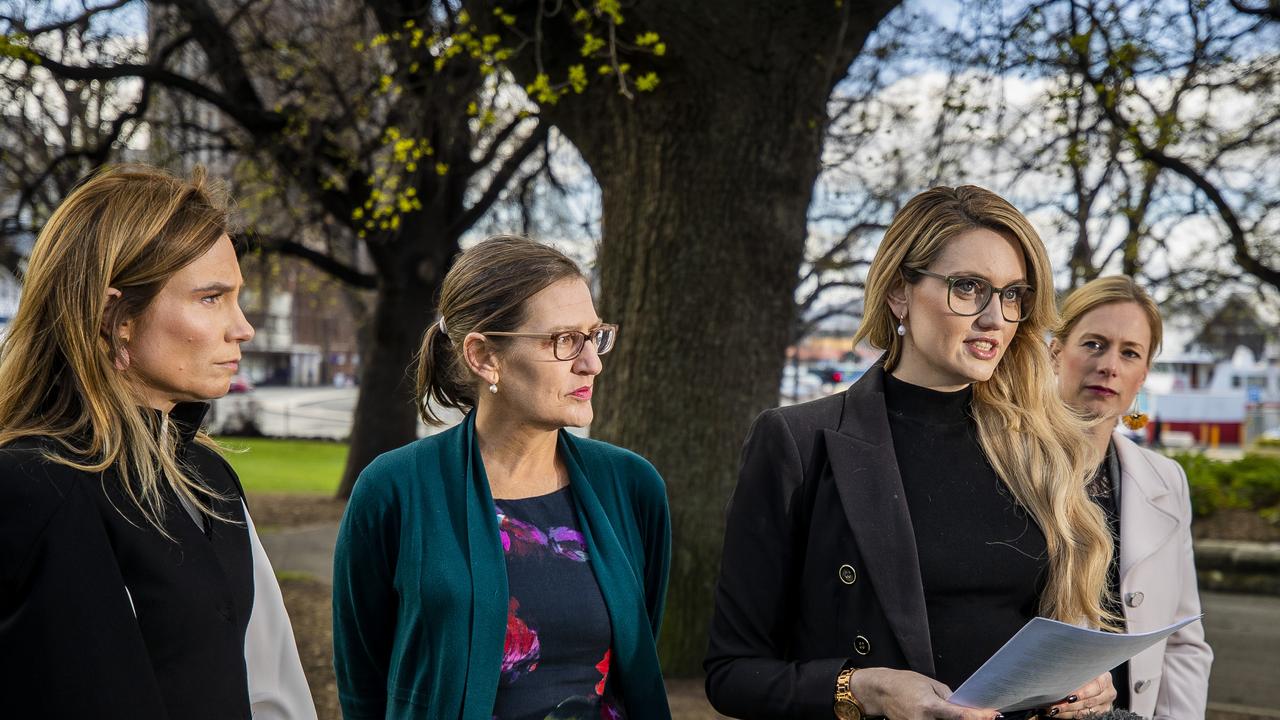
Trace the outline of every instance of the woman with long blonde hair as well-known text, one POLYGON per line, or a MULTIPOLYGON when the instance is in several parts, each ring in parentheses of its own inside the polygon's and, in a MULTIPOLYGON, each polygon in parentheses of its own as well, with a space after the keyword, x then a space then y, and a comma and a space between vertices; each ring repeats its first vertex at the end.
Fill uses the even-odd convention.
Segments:
MULTIPOLYGON (((945 701, 951 691, 1036 615, 1092 626, 1111 626, 1102 600, 1112 545, 1102 515, 1082 490, 1091 465, 1081 422, 1056 400, 1044 334, 1056 318, 1049 257, 1033 226, 1006 201, 981 187, 936 187, 911 199, 892 221, 868 271, 863 321, 856 337, 886 352, 846 393, 761 414, 746 441, 739 483, 730 504, 706 670, 708 695, 720 713, 743 718, 859 717, 990 719, 997 710, 964 708, 945 701)), ((1107 709, 1115 692, 1104 674, 1046 711, 1064 719, 1107 709)))
POLYGON ((236 302, 242 281, 225 205, 199 169, 188 181, 142 165, 103 170, 80 184, 57 208, 40 233, 30 255, 20 305, 0 348, 0 676, 1 707, 14 717, 156 719, 315 718, 278 586, 246 510, 239 480, 199 427, 209 400, 226 394, 240 358, 240 345, 254 334, 236 302))

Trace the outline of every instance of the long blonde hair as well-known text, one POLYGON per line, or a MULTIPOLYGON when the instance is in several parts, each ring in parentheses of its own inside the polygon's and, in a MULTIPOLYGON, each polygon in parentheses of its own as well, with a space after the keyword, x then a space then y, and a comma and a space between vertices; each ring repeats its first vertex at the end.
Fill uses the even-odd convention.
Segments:
MULTIPOLYGON (((38 236, 28 261, 20 304, 0 348, 0 447, 33 436, 52 440, 44 452, 53 461, 93 474, 115 467, 127 498, 163 533, 164 501, 160 491, 164 484, 210 516, 212 492, 191 478, 177 458, 178 429, 141 405, 130 373, 116 367, 125 349, 115 330, 123 320, 140 317, 169 278, 204 254, 229 230, 226 202, 210 188, 200 167, 188 182, 151 167, 131 165, 104 170, 84 181, 58 206, 38 236), (122 295, 108 304, 108 288, 118 289, 122 295)), ((202 432, 197 441, 216 447, 202 432)))
POLYGON ((1163 325, 1159 309, 1152 297, 1130 277, 1125 275, 1114 275, 1097 278, 1075 289, 1063 299, 1060 316, 1052 331, 1053 337, 1060 343, 1065 344, 1071 332, 1082 317, 1093 310, 1104 305, 1128 302, 1136 304, 1145 315, 1149 325, 1151 337, 1150 345, 1147 349, 1147 366, 1151 365, 1162 343, 1163 325))
POLYGON ((910 200, 892 221, 870 267, 866 285, 865 312, 854 343, 864 340, 886 351, 885 369, 890 372, 901 359, 904 344, 895 330, 898 323, 888 304, 889 293, 905 281, 902 269, 924 269, 941 254, 947 242, 970 229, 986 228, 1011 239, 1021 247, 1028 267, 1028 281, 1036 290, 1029 318, 1020 323, 1012 342, 989 381, 974 383, 973 407, 979 442, 990 464, 1018 502, 1030 512, 1046 536, 1050 573, 1040 601, 1040 614, 1067 622, 1115 628, 1115 619, 1105 608, 1106 576, 1113 550, 1110 533, 1100 508, 1086 495, 1085 486, 1095 469, 1082 422, 1065 407, 1056 394, 1044 333, 1057 323, 1052 275, 1045 247, 1028 220, 1004 199, 978 186, 933 187, 910 200))

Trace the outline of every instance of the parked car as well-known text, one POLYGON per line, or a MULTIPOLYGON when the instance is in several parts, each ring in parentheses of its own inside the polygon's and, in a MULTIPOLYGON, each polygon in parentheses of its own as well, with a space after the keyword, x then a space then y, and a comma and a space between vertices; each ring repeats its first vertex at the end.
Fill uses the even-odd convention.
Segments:
POLYGON ((262 407, 253 392, 241 392, 234 395, 229 395, 212 400, 210 408, 204 419, 206 432, 217 435, 262 436, 261 425, 262 407))
POLYGON ((811 368, 810 372, 820 378, 823 384, 837 386, 852 384, 866 371, 850 366, 830 365, 811 368))
POLYGON ((825 384, 839 384, 843 382, 845 373, 842 368, 835 366, 820 366, 811 368, 809 372, 817 377, 825 384))

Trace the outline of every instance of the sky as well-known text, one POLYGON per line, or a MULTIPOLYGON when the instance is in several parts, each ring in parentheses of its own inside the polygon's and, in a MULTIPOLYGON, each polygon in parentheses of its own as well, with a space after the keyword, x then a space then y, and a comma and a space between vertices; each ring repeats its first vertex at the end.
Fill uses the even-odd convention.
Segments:
MULTIPOLYGON (((858 200, 868 184, 881 183, 892 168, 884 165, 877 177, 876 161, 895 150, 915 156, 922 171, 928 164, 929 147, 921 143, 938 121, 939 99, 945 95, 950 70, 934 58, 909 51, 901 54, 885 74, 886 86, 875 95, 871 104, 909 106, 906 117, 875 128, 865 146, 849 158, 855 169, 830 167, 817 186, 810 214, 815 217, 838 214, 842 205, 858 200)), ((591 265, 599 238, 600 196, 585 164, 567 141, 557 137, 553 167, 573 190, 568 196, 554 198, 548 193, 534 230, 543 232, 585 264, 591 265)), ((922 188, 928 179, 950 184, 979 183, 1007 193, 1015 204, 1030 208, 1043 198, 1061 192, 1062 180, 1047 174, 1028 176, 1016 187, 1005 188, 1009 160, 996 149, 971 149, 956 161, 945 177, 918 177, 922 188)), ((908 37, 929 35, 929 24, 951 30, 964 27, 973 6, 950 0, 920 0, 905 3, 889 20, 907 27, 908 37)), ((1170 256, 1154 261, 1175 267, 1199 257, 1202 245, 1220 235, 1217 225, 1201 216, 1182 220, 1171 233, 1174 239, 1170 256)), ((1046 90, 1047 79, 1021 76, 992 77, 1011 109, 1034 107, 1046 90)), ((123 34, 125 43, 144 40, 146 23, 145 4, 137 2, 109 15, 102 27, 123 34)), ((1056 230, 1057 218, 1051 210, 1028 210, 1028 214, 1040 230, 1058 265, 1063 268, 1071 238, 1056 230)), ((500 209, 487 218, 467 241, 489 232, 518 230, 519 213, 500 209)), ((814 222, 811 229, 815 245, 845 230, 840 221, 814 222)), ((56 14, 82 5, 70 0, 49 0, 48 12, 56 14)), ((1217 114, 1243 116, 1248 108, 1241 104, 1216 107, 1217 114)), ((841 85, 840 91, 855 92, 861 68, 855 63, 850 79, 841 85)), ((130 142, 135 146, 146 145, 147 135, 139 132, 130 142)), ((137 91, 123 83, 119 90, 126 98, 137 91)), ((40 4, 28 3, 27 8, 38 8, 40 4)), ((94 6, 107 0, 90 0, 94 6)))

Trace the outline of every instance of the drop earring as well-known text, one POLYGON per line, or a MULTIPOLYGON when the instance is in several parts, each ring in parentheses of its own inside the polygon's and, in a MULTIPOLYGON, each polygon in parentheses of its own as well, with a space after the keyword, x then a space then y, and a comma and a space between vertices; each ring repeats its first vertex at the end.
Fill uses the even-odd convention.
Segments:
POLYGON ((117 350, 116 356, 113 361, 113 366, 119 371, 124 371, 128 369, 130 362, 130 357, 127 345, 130 339, 124 336, 121 340, 121 345, 117 350))
POLYGON ((497 394, 498 391, 497 380, 493 381, 488 387, 489 392, 492 394, 497 394))
POLYGON ((896 328, 896 333, 900 336, 905 336, 906 332, 905 321, 905 315, 900 321, 896 328))
POLYGON ((1122 416, 1121 420, 1128 429, 1135 431, 1143 429, 1148 424, 1149 416, 1138 409, 1137 400, 1135 396, 1134 405, 1130 412, 1122 416))

